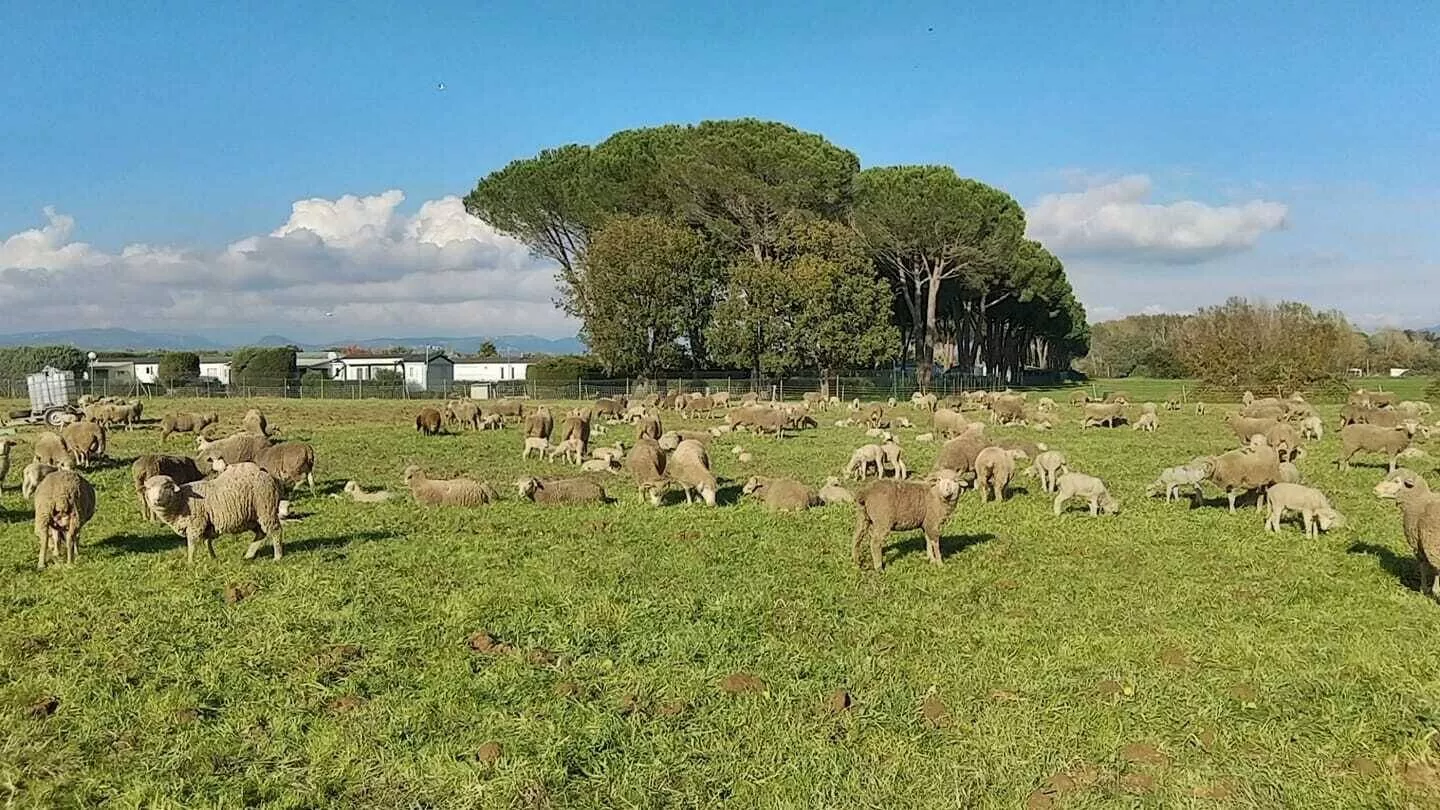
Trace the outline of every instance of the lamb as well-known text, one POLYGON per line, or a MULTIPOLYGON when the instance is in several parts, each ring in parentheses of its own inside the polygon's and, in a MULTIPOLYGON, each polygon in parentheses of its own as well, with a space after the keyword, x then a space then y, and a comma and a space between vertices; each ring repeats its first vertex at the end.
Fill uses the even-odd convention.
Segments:
POLYGON ((742 488, 743 495, 753 495, 762 501, 769 511, 802 511, 822 504, 818 494, 802 483, 791 479, 770 479, 751 477, 742 488))
POLYGON ((106 451, 107 436, 104 428, 101 424, 93 422, 76 422, 64 426, 60 431, 61 440, 74 459, 76 466, 87 467, 98 457, 103 456, 106 451))
POLYGON ((650 412, 646 412, 640 419, 636 427, 636 439, 645 439, 658 440, 663 433, 661 421, 656 413, 650 412))
POLYGON ((594 458, 584 461, 580 466, 581 472, 607 472, 613 474, 619 474, 619 469, 618 464, 615 459, 608 457, 602 458, 594 458))
POLYGON ((1350 460, 1358 452, 1381 453, 1389 457, 1389 471, 1393 473, 1397 466, 1399 454, 1409 446, 1411 433, 1404 427, 1389 428, 1366 424, 1352 424, 1344 427, 1341 431, 1342 448, 1337 464, 1342 470, 1349 470, 1350 460))
POLYGON ((1273 448, 1259 447, 1249 449, 1233 450, 1218 456, 1204 458, 1202 462, 1207 469, 1207 478, 1227 495, 1230 513, 1235 512, 1235 502, 1240 492, 1258 491, 1257 508, 1263 507, 1265 489, 1280 480, 1279 457, 1273 448))
POLYGON ((1275 532, 1280 531, 1280 521, 1287 510, 1301 514, 1305 533, 1308 538, 1316 538, 1319 532, 1345 526, 1345 518, 1331 506, 1325 495, 1318 490, 1301 485, 1281 482, 1272 485, 1267 492, 1269 511, 1265 524, 1266 531, 1275 532))
POLYGON ((1208 472, 1205 465, 1192 464, 1167 468, 1162 471, 1156 481, 1147 487, 1147 496, 1152 497, 1164 492, 1167 503, 1179 497, 1180 488, 1186 486, 1191 487, 1191 499, 1198 502, 1202 494, 1201 484, 1207 477, 1208 472))
POLYGON ((44 432, 36 437, 33 447, 32 461, 54 467, 69 469, 74 465, 74 458, 66 446, 60 434, 48 432, 44 432))
POLYGON ((1014 476, 1014 463, 1017 456, 1023 457, 1023 451, 1006 449, 992 445, 981 450, 975 459, 976 487, 980 494, 982 502, 990 500, 1004 501, 1010 484, 1014 476))
POLYGON ((270 445, 269 440, 262 436, 244 433, 238 433, 219 440, 207 440, 203 438, 197 438, 198 460, 202 462, 201 471, 208 469, 220 470, 225 466, 246 462, 254 462, 258 453, 270 445))
POLYGON ((537 438, 548 440, 553 430, 554 421, 551 412, 547 406, 540 406, 524 420, 523 434, 526 439, 537 438))
POLYGON ((883 471, 888 468, 896 479, 903 479, 908 477, 909 471, 902 458, 902 451, 900 447, 892 438, 887 436, 886 441, 880 445, 883 457, 881 474, 883 478, 883 471))
POLYGON ((1324 429, 1323 426, 1323 420, 1317 416, 1307 416, 1300 421, 1300 434, 1303 439, 1312 439, 1318 441, 1323 440, 1324 429))
POLYGON ((639 439, 626 457, 626 467, 636 482, 642 497, 647 498, 655 507, 661 504, 661 492, 664 487, 667 457, 656 441, 649 439, 639 439))
POLYGON ((581 464, 584 454, 584 445, 579 438, 568 438, 546 449, 546 459, 552 461, 558 456, 563 456, 567 463, 581 464))
POLYGON ((1440 564, 1440 495, 1432 493, 1427 481, 1417 473, 1405 468, 1401 468, 1388 474, 1386 478, 1375 486, 1374 491, 1378 497, 1395 500, 1401 510, 1404 535, 1416 555, 1420 573, 1421 591, 1440 601, 1440 579, 1435 575, 1440 564))
POLYGON ((961 484, 955 479, 942 479, 929 483, 881 480, 856 494, 856 523, 852 541, 852 557, 857 567, 862 567, 861 547, 866 534, 870 537, 871 561, 876 572, 883 569, 883 543, 891 532, 922 529, 926 537, 927 557, 934 565, 943 564, 940 546, 940 531, 953 512, 961 490, 961 484))
POLYGON ((554 446, 546 438, 540 437, 526 437, 523 441, 522 460, 527 459, 533 451, 537 457, 547 457, 554 446))
POLYGON ((0 437, 0 493, 3 493, 4 486, 4 482, 10 468, 11 463, 10 454, 11 450, 17 443, 16 441, 7 437, 0 437))
POLYGON ((542 505, 612 503, 602 487, 589 479, 579 478, 541 480, 531 477, 519 480, 516 485, 521 497, 542 505))
POLYGON ((935 437, 933 433, 926 432, 915 436, 915 441, 919 443, 929 443, 933 442, 935 437))
POLYGON ((270 432, 268 421, 265 416, 260 410, 252 408, 245 413, 242 419, 242 426, 244 431, 269 438, 270 432))
POLYGON ((1081 473, 1070 472, 1061 475, 1058 479, 1055 498, 1053 502, 1053 512, 1057 517, 1063 514, 1067 502, 1077 497, 1088 501, 1091 516, 1097 516, 1102 513, 1109 514, 1119 514, 1120 504, 1108 491, 1101 479, 1081 473))
POLYGON ((692 439, 686 439, 679 444, 667 462, 667 473, 670 479, 678 484, 684 489, 687 503, 692 502, 692 493, 698 494, 707 506, 716 507, 717 482, 711 470, 707 453, 703 444, 692 439))
POLYGON ((932 414, 932 427, 935 434, 943 436, 951 436, 963 433, 969 421, 959 411, 948 408, 939 408, 932 414))
POLYGON ((394 494, 386 490, 368 491, 364 490, 359 483, 353 480, 349 480, 345 484, 343 490, 353 501, 361 503, 377 503, 390 501, 394 494))
POLYGON ((203 434, 206 428, 218 422, 218 416, 214 413, 192 413, 176 412, 163 415, 161 421, 161 443, 164 444, 172 433, 192 433, 203 434))
POLYGON ((829 476, 817 494, 821 501, 826 505, 831 505, 839 503, 854 503, 854 497, 852 493, 841 485, 840 479, 834 476, 829 476))
POLYGON ((1045 451, 1037 455, 1033 461, 1031 469, 1035 471, 1039 478, 1042 490, 1047 493, 1055 492, 1058 476, 1069 471, 1066 457, 1059 451, 1045 451))
POLYGON ((412 465, 406 468, 403 476, 407 487, 416 503, 424 505, 439 506, 476 507, 498 501, 498 495, 488 484, 465 477, 449 479, 429 479, 420 467, 412 465))
POLYGON ((476 425, 476 430, 499 430, 504 428, 504 418, 496 414, 482 415, 476 425))
POLYGON ((625 456, 626 452, 623 441, 617 441, 613 447, 606 447, 596 448, 591 451, 591 457, 594 459, 603 459, 616 464, 620 463, 625 456))
POLYGON ((1114 402, 1108 403, 1090 403, 1083 406, 1083 415, 1082 428, 1099 426, 1114 427, 1116 422, 1124 419, 1122 403, 1114 402))
POLYGON ((243 557, 252 560, 266 541, 272 546, 274 560, 283 557, 283 535, 281 525, 281 486, 273 477, 252 463, 238 463, 229 466, 212 479, 179 484, 165 475, 152 476, 146 483, 146 498, 151 510, 179 535, 186 538, 187 562, 193 565, 196 546, 204 539, 211 558, 215 557, 214 540, 217 536, 250 532, 255 536, 243 557))
POLYGON ((868 444, 854 450, 844 471, 847 477, 862 480, 868 476, 869 470, 873 465, 877 477, 883 477, 885 454, 880 445, 868 444))
POLYGON ((415 429, 423 435, 432 436, 437 435, 441 432, 443 425, 443 418, 440 411, 432 407, 424 407, 420 411, 414 419, 415 429))
POLYGON ((56 470, 62 468, 35 461, 31 461, 22 471, 22 479, 21 488, 22 498, 28 502, 32 500, 34 492, 39 483, 48 475, 56 470))
POLYGON ((149 479, 158 475, 166 475, 177 484, 181 485, 201 480, 204 476, 194 459, 184 456, 156 454, 145 454, 138 457, 131 465, 131 475, 133 487, 140 505, 142 517, 149 522, 155 520, 159 517, 152 511, 145 493, 145 484, 149 479))
POLYGON ((1143 412, 1132 426, 1132 430, 1143 430, 1147 432, 1154 432, 1158 427, 1158 417, 1156 413, 1152 412, 1143 412))
POLYGON ((47 563, 47 556, 58 557, 63 546, 66 563, 74 563, 78 554, 80 530, 95 514, 96 501, 94 489, 82 476, 68 469, 54 469, 40 479, 31 492, 34 503, 34 530, 39 547, 38 568, 43 569, 47 563))

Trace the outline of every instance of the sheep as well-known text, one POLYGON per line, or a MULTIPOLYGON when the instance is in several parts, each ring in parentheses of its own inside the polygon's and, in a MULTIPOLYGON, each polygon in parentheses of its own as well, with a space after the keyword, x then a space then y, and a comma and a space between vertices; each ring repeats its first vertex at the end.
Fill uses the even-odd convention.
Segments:
POLYGON ((658 440, 663 433, 661 421, 657 413, 651 412, 646 412, 640 419, 636 427, 636 438, 658 440))
POLYGON ((1056 402, 1051 397, 1042 397, 1037 400, 1036 407, 1037 413, 1046 414, 1054 412, 1057 408, 1056 402))
POLYGON ((1289 406, 1276 400, 1257 401, 1243 408, 1239 415, 1245 418, 1258 419, 1271 419, 1278 420, 1287 418, 1289 413, 1289 406))
POLYGON ((1163 405, 1164 410, 1169 411, 1180 411, 1183 407, 1179 398, 1175 395, 1169 395, 1166 399, 1163 405))
POLYGON ((1207 479, 1223 491, 1229 500, 1229 512, 1235 512, 1235 502, 1240 492, 1258 491, 1257 508, 1263 507, 1265 489, 1280 480, 1279 457, 1272 448, 1259 447, 1249 449, 1235 450, 1213 457, 1206 457, 1201 460, 1207 470, 1207 479))
POLYGON ((620 470, 616 459, 608 457, 602 458, 594 458, 584 461, 580 466, 581 472, 607 472, 613 474, 618 474, 620 470))
POLYGON ((523 402, 512 400, 497 400, 488 403, 482 407, 482 414, 494 414, 506 418, 523 419, 525 415, 523 402))
POLYGON ((542 437, 527 437, 523 439, 522 460, 527 459, 533 451, 537 457, 547 457, 553 447, 547 439, 542 437))
POLYGON ((940 531, 953 512, 961 490, 961 484, 952 478, 927 483, 884 480, 876 482, 855 495, 856 509, 856 523, 852 541, 852 558, 857 567, 863 567, 861 549, 866 533, 870 538, 871 561, 875 571, 883 570, 883 543, 891 532, 922 529, 926 538, 927 559, 935 565, 943 564, 940 546, 940 531))
POLYGON ((658 441, 659 446, 668 452, 672 452, 684 441, 693 441, 707 447, 713 437, 707 431, 687 431, 670 431, 662 435, 658 441))
POLYGON ((1400 426, 1404 421, 1404 414, 1394 410, 1367 408, 1358 408, 1347 406, 1341 409, 1341 428, 1350 424, 1367 424, 1390 428, 1400 426))
POLYGON ((533 477, 520 479, 516 484, 520 497, 542 505, 582 504, 593 503, 608 503, 612 502, 600 485, 588 479, 578 478, 541 480, 533 477))
POLYGON ((684 490, 687 503, 692 503, 692 493, 698 494, 707 506, 716 507, 717 482, 710 468, 709 459, 703 444, 693 439, 687 439, 680 442, 667 461, 667 474, 671 480, 679 484, 684 490))
POLYGON ((737 461, 742 464, 750 464, 754 459, 753 455, 749 452, 742 452, 737 455, 737 461))
POLYGON ((218 422, 218 416, 214 413, 191 413, 178 412, 164 414, 161 419, 161 443, 164 444, 172 433, 192 433, 203 434, 206 428, 218 422))
POLYGON ((364 490, 359 483, 353 480, 349 480, 345 484, 343 490, 353 501, 361 503, 377 503, 390 501, 394 494, 387 490, 368 491, 364 490))
POLYGON ((225 466, 246 462, 254 462, 258 453, 270 445, 269 440, 262 436, 244 433, 239 433, 217 440, 209 440, 197 437, 198 460, 202 463, 201 467, 202 471, 209 469, 219 470, 225 466))
POLYGON ((1381 453, 1389 457, 1389 471, 1393 472, 1397 468, 1399 454, 1409 446, 1411 433, 1404 427, 1389 428, 1365 424, 1352 424, 1344 427, 1341 431, 1342 449, 1336 465, 1343 470, 1349 470, 1350 460, 1358 452, 1381 453))
POLYGON ((1084 390, 1078 390, 1072 394, 1069 400, 1071 405, 1083 406, 1092 402, 1090 397, 1084 390))
POLYGON ((1202 416, 1206 415, 1207 411, 1207 405, 1203 402, 1197 402, 1195 406, 1195 411, 1196 415, 1202 416))
POLYGON ((93 422, 77 422, 63 426, 60 431, 61 440, 74 459, 76 466, 87 467, 98 457, 103 456, 106 451, 107 435, 103 425, 93 422))
POLYGON ((1318 532, 1345 526, 1345 517, 1333 508, 1323 493, 1318 490, 1298 484, 1279 482, 1269 487, 1267 494, 1269 514, 1265 522, 1266 531, 1279 532, 1281 519, 1287 510, 1301 514, 1306 538, 1318 537, 1318 532))
POLYGON ((584 446, 579 438, 568 438, 546 449, 546 459, 552 461, 558 456, 563 456, 567 463, 581 464, 584 454, 584 446))
POLYGON ((403 479, 415 502, 422 505, 441 506, 476 507, 498 501, 498 494, 486 483, 465 477, 449 479, 430 479, 420 467, 412 465, 404 470, 403 479))
POLYGON ((579 456, 575 460, 579 464, 579 458, 587 454, 591 433, 591 420, 589 411, 573 412, 564 419, 561 428, 561 440, 577 440, 579 456))
POLYGON ((1299 432, 1290 424, 1282 422, 1276 424, 1266 432, 1265 437, 1268 445, 1274 448, 1279 452, 1282 461, 1289 461, 1293 454, 1301 450, 1301 440, 1299 432))
POLYGON ((727 391, 710 394, 714 407, 722 407, 727 406, 731 398, 731 393, 727 391))
POLYGON ((1083 419, 1081 424, 1082 428, 1099 426, 1114 427, 1116 422, 1124 420, 1123 405, 1117 402, 1110 402, 1106 403, 1090 403, 1083 406, 1083 419))
POLYGON ((32 461, 23 468, 21 475, 21 488, 22 498, 28 502, 32 500, 34 492, 39 483, 48 475, 56 470, 61 468, 36 461, 32 461))
POLYGON ((902 451, 900 447, 892 438, 887 435, 886 440, 880 446, 882 453, 882 461, 881 478, 885 469, 890 469, 895 479, 903 479, 908 477, 908 469, 902 458, 902 451))
POLYGON ((617 464, 621 462, 625 456, 626 450, 623 441, 617 441, 613 447, 604 447, 592 449, 590 454, 593 459, 604 459, 613 463, 617 464))
POLYGON ((242 426, 245 431, 250 433, 267 437, 271 436, 268 421, 263 413, 259 409, 250 408, 244 415, 242 419, 242 426))
MULTIPOLYGON (((287 491, 297 485, 303 480, 307 483, 312 497, 316 494, 313 473, 315 462, 315 454, 312 446, 302 442, 283 442, 259 449, 255 454, 253 460, 260 468, 274 477, 287 491)), ((224 467, 216 464, 216 468, 223 471, 224 467)))
POLYGON ((998 424, 1022 424, 1026 421, 1024 411, 1024 400, 1019 397, 1011 396, 1002 396, 995 399, 991 407, 992 421, 998 424))
POLYGON ((131 475, 133 487, 140 505, 141 515, 147 521, 157 520, 157 516, 151 509, 145 494, 145 484, 151 478, 158 475, 166 475, 177 484, 181 485, 200 480, 204 477, 195 460, 185 456, 154 454, 145 454, 138 457, 131 465, 131 475))
POLYGON ((45 431, 36 437, 33 447, 32 461, 49 466, 71 469, 74 464, 74 457, 68 449, 60 434, 45 431))
POLYGON ((931 393, 922 394, 916 391, 912 396, 912 403, 918 410, 928 411, 933 413, 936 409, 938 404, 938 399, 935 394, 931 393))
POLYGON ((1014 475, 1014 463, 1018 455, 1023 457, 1023 451, 991 446, 981 450, 975 459, 976 487, 981 497, 982 502, 990 500, 1004 501, 1010 484, 1014 475))
POLYGON ((1036 455, 1030 469, 1035 471, 1040 481, 1042 491, 1050 493, 1055 490, 1058 476, 1069 471, 1067 459, 1064 454, 1059 451, 1045 451, 1036 455))
POLYGON ((477 430, 502 428, 504 423, 503 417, 497 414, 483 414, 479 404, 466 398, 448 403, 447 410, 450 416, 463 427, 468 426, 477 430))
POLYGON ((915 441, 919 443, 930 443, 934 441, 935 437, 933 433, 927 432, 915 436, 915 441))
POLYGON ((1191 487, 1191 498, 1197 502, 1202 495, 1201 484, 1207 477, 1207 469, 1202 465, 1190 464, 1163 469, 1158 478, 1147 487, 1146 494, 1151 498, 1163 492, 1168 502, 1180 497, 1180 488, 1186 486, 1191 487))
POLYGON ((962 433, 966 428, 968 421, 960 411, 947 408, 938 408, 932 415, 932 427, 935 434, 948 437, 962 433))
POLYGON ((1143 412, 1132 426, 1132 430, 1143 430, 1147 432, 1154 432, 1158 427, 1158 417, 1156 413, 1152 412, 1143 412))
POLYGON ((217 536, 250 532, 255 536, 244 555, 245 560, 253 559, 263 545, 269 541, 275 561, 283 557, 283 534, 281 526, 282 487, 272 476, 253 463, 232 464, 212 479, 180 484, 164 475, 153 476, 146 481, 146 496, 150 509, 177 534, 186 538, 187 562, 193 565, 196 546, 204 539, 211 558, 215 558, 214 540, 217 536))
POLYGON ((873 465, 877 477, 883 477, 885 453, 879 444, 867 444, 853 451, 844 471, 847 477, 862 480, 868 476, 869 470, 873 465))
POLYGON ((1255 435, 1268 435, 1272 429, 1280 423, 1273 419, 1254 419, 1241 416, 1237 414, 1232 414, 1227 419, 1227 425, 1240 442, 1245 442, 1255 435))
POLYGON ((39 547, 38 568, 45 568, 48 556, 58 557, 63 546, 66 563, 74 563, 78 554, 80 530, 94 516, 96 505, 95 491, 90 483, 77 473, 66 469, 53 469, 43 476, 30 492, 34 503, 34 531, 39 547))
POLYGON ((623 398, 598 398, 593 404, 593 412, 595 416, 601 416, 618 417, 625 409, 627 405, 623 398))
POLYGON ((824 505, 831 505, 839 503, 854 503, 854 496, 849 490, 842 486, 839 477, 829 476, 817 494, 824 505))
POLYGON ((626 467, 633 477, 642 497, 647 499, 655 506, 660 506, 662 490, 664 486, 667 461, 667 456, 654 439, 639 439, 626 457, 626 467))
POLYGON ((1317 416, 1309 416, 1302 419, 1300 423, 1300 434, 1303 439, 1312 439, 1318 441, 1323 440, 1324 429, 1323 424, 1323 420, 1317 416))
POLYGON ((936 459, 934 469, 939 470, 949 470, 962 474, 973 471, 976 456, 986 447, 991 446, 991 442, 979 433, 968 433, 947 441, 942 445, 936 459))
POLYGON ((823 504, 817 493, 800 482, 785 478, 771 479, 751 477, 742 488, 742 494, 749 496, 753 495, 762 501, 769 511, 801 511, 823 504))
MULTIPOLYGON (((548 440, 553 430, 554 419, 548 407, 542 405, 524 419, 523 434, 526 439, 537 438, 548 440)), ((499 414, 492 414, 499 417, 499 414)))
POLYGON ((1421 591, 1440 601, 1440 579, 1435 575, 1440 564, 1440 495, 1432 493, 1427 481, 1412 470, 1399 467, 1373 488, 1377 497, 1395 500, 1401 510, 1404 535, 1416 556, 1420 573, 1421 591))
POLYGON ((1080 498, 1088 501, 1091 516, 1102 514, 1119 514, 1120 504, 1108 491, 1101 479, 1081 473, 1069 472, 1059 476, 1052 508, 1054 515, 1061 516, 1064 512, 1066 503, 1073 498, 1080 498))
POLYGON ((432 436, 437 435, 442 431, 443 419, 440 411, 432 407, 425 407, 417 414, 414 421, 415 429, 423 435, 432 436))
POLYGON ((1286 461, 1279 464, 1279 479, 1278 483, 1298 484, 1303 483, 1303 477, 1297 466, 1292 461, 1286 461))
POLYGON ((1415 417, 1427 417, 1433 415, 1433 408, 1429 403, 1422 401, 1403 401, 1394 407, 1398 411, 1408 416, 1415 417))
POLYGON ((3 493, 4 487, 4 483, 9 471, 11 463, 10 453, 12 448, 17 445, 16 441, 7 437, 0 437, 0 493, 3 493))

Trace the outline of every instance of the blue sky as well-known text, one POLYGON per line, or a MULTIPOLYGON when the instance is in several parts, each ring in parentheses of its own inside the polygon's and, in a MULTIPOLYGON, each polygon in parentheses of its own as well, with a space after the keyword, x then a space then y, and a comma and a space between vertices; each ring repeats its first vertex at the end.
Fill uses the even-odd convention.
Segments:
POLYGON ((818 132, 858 153, 864 165, 942 162, 1009 191, 1041 219, 1034 234, 1054 242, 1087 306, 1100 317, 1148 309, 1187 309, 1238 293, 1344 307, 1359 322, 1440 323, 1440 298, 1404 290, 1440 271, 1440 55, 1440 4, 1016 4, 1002 10, 956 11, 957 4, 764 3, 432 3, 416 10, 389 3, 153 3, 0 9, 0 189, 0 297, 21 300, 39 321, 63 277, 87 279, 98 294, 81 309, 96 326, 120 322, 137 312, 197 331, 259 334, 286 323, 298 337, 429 331, 566 333, 574 328, 549 307, 548 272, 484 229, 465 224, 445 197, 464 194, 483 173, 552 144, 596 141, 622 128, 738 116, 778 119, 818 132), (178 281, 180 267, 214 285, 178 281))

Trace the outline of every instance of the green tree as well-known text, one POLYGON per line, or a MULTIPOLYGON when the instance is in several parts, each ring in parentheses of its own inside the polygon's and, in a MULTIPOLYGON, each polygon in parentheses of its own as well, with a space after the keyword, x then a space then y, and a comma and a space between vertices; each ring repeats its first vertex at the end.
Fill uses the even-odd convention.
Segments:
POLYGON ((1340 378, 1345 372, 1344 358, 1352 330, 1345 318, 1337 312, 1316 312, 1301 303, 1287 302, 1271 305, 1234 297, 1221 306, 1202 309, 1185 322, 1179 345, 1184 364, 1207 383, 1234 390, 1249 388, 1283 394, 1318 382, 1340 378))
POLYGON ((292 347, 246 347, 236 350, 231 360, 231 384, 242 387, 265 388, 279 388, 287 385, 296 378, 296 348, 292 347))
POLYGON ((961 178, 948 166, 899 166, 868 169, 856 176, 854 224, 892 281, 908 312, 918 362, 920 386, 928 387, 934 359, 942 286, 948 281, 961 282, 967 297, 977 298, 981 319, 995 301, 996 277, 1012 268, 1025 230, 1023 210, 1009 195, 975 180, 961 178))
POLYGON ((495 358, 499 356, 499 352, 496 346, 492 341, 486 340, 479 345, 478 356, 483 359, 486 358, 495 358))
POLYGON ((28 346, 0 348, 0 380, 22 381, 27 375, 38 372, 48 366, 61 370, 70 370, 78 376, 88 368, 88 359, 85 353, 72 346, 51 346, 28 346))
POLYGON ((167 388, 176 388, 194 384, 200 376, 200 359, 198 354, 191 352, 167 352, 161 356, 158 367, 157 376, 160 383, 167 388))
POLYGON ((402 372, 396 369, 378 368, 374 370, 371 381, 378 386, 401 386, 404 382, 404 376, 402 372))

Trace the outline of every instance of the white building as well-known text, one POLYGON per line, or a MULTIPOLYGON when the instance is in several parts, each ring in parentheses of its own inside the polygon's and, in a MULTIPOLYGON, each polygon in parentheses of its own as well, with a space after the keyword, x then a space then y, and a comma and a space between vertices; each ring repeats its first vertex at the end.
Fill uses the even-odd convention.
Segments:
POLYGON ((407 388, 412 391, 449 391, 454 381, 454 362, 442 354, 427 355, 415 353, 404 355, 341 357, 332 362, 332 376, 337 380, 362 382, 374 380, 378 371, 392 371, 402 375, 407 388))
POLYGON ((231 360, 227 357, 200 357, 199 373, 201 378, 213 379, 224 385, 229 385, 231 380, 231 360))
POLYGON ((478 360, 462 358, 454 363, 454 379, 458 381, 475 382, 493 382, 518 380, 523 381, 527 377, 529 362, 524 360, 508 359, 478 360))

